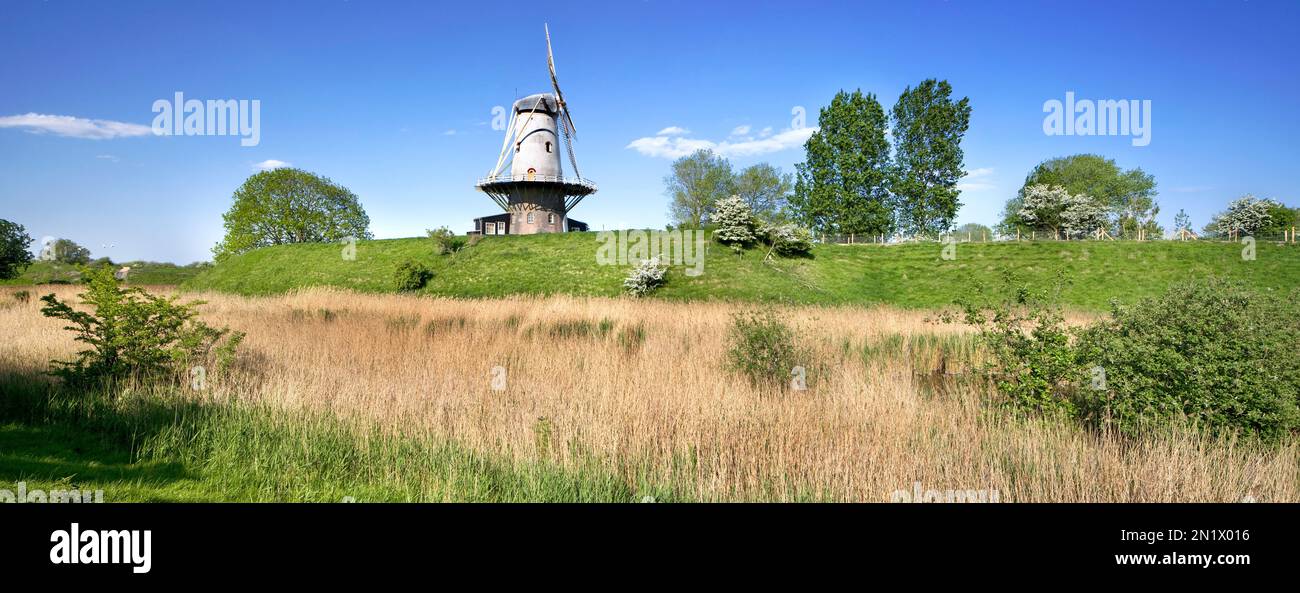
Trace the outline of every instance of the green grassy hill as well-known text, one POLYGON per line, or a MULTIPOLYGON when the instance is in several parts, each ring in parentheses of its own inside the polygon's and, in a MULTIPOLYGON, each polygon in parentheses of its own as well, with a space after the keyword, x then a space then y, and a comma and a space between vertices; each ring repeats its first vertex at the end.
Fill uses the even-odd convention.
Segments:
MULTIPOLYGON (((191 278, 207 267, 207 264, 193 264, 182 266, 170 263, 148 262, 137 261, 111 264, 116 269, 130 265, 129 282, 133 285, 178 285, 191 278)), ((0 280, 0 285, 31 285, 57 283, 76 283, 81 276, 77 265, 45 261, 35 261, 17 278, 0 280)))
MULTIPOLYGON (((668 284, 657 293, 660 298, 776 301, 828 304, 890 304, 905 307, 947 306, 978 283, 999 286, 1005 269, 1026 281, 1049 285, 1061 269, 1074 281, 1064 296, 1066 302, 1081 309, 1104 310, 1112 297, 1125 301, 1156 294, 1173 282, 1212 275, 1229 277, 1263 290, 1289 290, 1300 285, 1300 246, 1259 243, 1255 261, 1242 261, 1242 245, 1207 242, 1087 242, 988 243, 959 244, 955 260, 943 260, 938 243, 890 246, 872 245, 818 245, 811 258, 779 259, 773 264, 763 264, 763 250, 751 250, 738 255, 723 247, 711 244, 702 276, 688 278, 678 266, 670 271, 668 284)), ((476 245, 453 255, 434 255, 432 240, 420 238, 359 242, 355 261, 343 260, 340 245, 321 244, 282 246, 261 249, 230 259, 183 283, 185 289, 221 291, 252 295, 275 294, 306 286, 336 286, 364 292, 392 292, 394 268, 407 259, 425 262, 436 274, 422 292, 433 295, 473 297, 531 294, 620 295, 622 280, 631 266, 603 266, 596 263, 597 233, 572 233, 525 236, 488 237, 476 245)))

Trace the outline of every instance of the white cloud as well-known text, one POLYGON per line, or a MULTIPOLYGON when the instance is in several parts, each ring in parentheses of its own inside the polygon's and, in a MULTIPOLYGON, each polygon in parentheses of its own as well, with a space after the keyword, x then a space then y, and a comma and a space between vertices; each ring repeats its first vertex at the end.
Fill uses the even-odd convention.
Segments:
POLYGON ((95 159, 106 160, 116 163, 120 161, 119 157, 114 155, 107 154, 95 155, 95 159))
POLYGON ((977 168, 968 171, 961 182, 957 184, 957 189, 961 191, 969 191, 990 190, 996 187, 989 179, 994 172, 994 168, 977 168))
POLYGON ((670 126, 660 130, 655 136, 677 136, 689 134, 690 130, 677 126, 670 126))
POLYGON ((447 129, 443 134, 443 135, 448 136, 452 136, 457 134, 457 130, 453 129, 447 129))
POLYGON ((636 139, 626 146, 646 156, 676 159, 690 154, 701 149, 711 149, 715 147, 715 143, 705 140, 696 140, 678 137, 656 136, 636 139))
POLYGON ((293 166, 292 164, 287 162, 273 159, 269 159, 253 165, 255 168, 263 171, 293 166))
POLYGON ((644 137, 632 141, 626 147, 647 156, 659 158, 680 158, 701 149, 710 149, 722 156, 749 156, 765 154, 802 146, 818 128, 803 128, 799 129, 787 129, 768 137, 756 139, 748 138, 736 141, 727 140, 716 142, 708 140, 679 137, 668 137, 662 134, 651 137, 644 137))
POLYGON ((144 136, 152 134, 151 126, 107 120, 88 119, 71 116, 28 113, 22 115, 4 116, 0 117, 0 128, 14 128, 23 129, 31 133, 42 134, 48 133, 60 136, 91 139, 107 139, 144 136))
POLYGON ((732 130, 730 135, 733 137, 745 136, 749 135, 751 129, 752 129, 750 125, 742 125, 736 127, 732 130))
POLYGON ((759 136, 764 138, 769 136, 773 133, 773 129, 770 125, 762 129, 759 133, 759 136))

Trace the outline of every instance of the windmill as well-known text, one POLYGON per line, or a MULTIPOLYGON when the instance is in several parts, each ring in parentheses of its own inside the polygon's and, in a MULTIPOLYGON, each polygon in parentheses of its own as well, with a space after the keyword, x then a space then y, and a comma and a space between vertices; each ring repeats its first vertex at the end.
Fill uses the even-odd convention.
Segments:
POLYGON ((580 176, 572 146, 575 130, 570 109, 560 89, 555 69, 548 27, 544 26, 547 43, 547 62, 554 93, 539 93, 523 97, 514 102, 501 151, 495 166, 487 176, 476 182, 476 188, 490 196, 505 213, 475 219, 476 231, 486 234, 528 234, 587 229, 585 224, 568 218, 568 214, 587 196, 596 192, 596 184, 580 176), (560 153, 563 148, 572 167, 572 177, 564 174, 560 153))

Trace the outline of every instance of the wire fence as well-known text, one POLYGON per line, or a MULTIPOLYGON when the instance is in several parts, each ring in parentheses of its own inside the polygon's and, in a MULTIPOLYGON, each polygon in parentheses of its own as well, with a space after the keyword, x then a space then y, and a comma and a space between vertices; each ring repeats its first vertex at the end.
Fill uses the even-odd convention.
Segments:
POLYGON ((1296 229, 1279 232, 1249 235, 1241 233, 1231 233, 1227 235, 1202 236, 1190 231, 1182 231, 1163 236, 1152 236, 1144 234, 1134 234, 1113 236, 1102 229, 1083 238, 1069 237, 1062 233, 1049 231, 1025 231, 1014 234, 1005 234, 993 232, 959 232, 925 236, 916 236, 869 234, 814 234, 814 240, 826 244, 892 245, 918 243, 948 243, 1045 242, 1116 241, 1163 241, 1240 243, 1248 236, 1259 242, 1295 244, 1299 242, 1296 229))

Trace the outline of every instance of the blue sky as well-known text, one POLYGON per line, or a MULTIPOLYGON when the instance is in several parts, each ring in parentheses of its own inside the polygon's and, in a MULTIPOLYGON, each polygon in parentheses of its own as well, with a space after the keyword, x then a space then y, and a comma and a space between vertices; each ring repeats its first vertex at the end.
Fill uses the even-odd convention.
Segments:
POLYGON ((442 224, 462 232, 496 207, 472 185, 494 165, 503 134, 491 128, 492 108, 549 88, 542 23, 550 24, 559 77, 579 131, 575 148, 582 174, 601 185, 572 215, 594 228, 659 227, 667 222, 662 180, 676 151, 716 145, 739 167, 765 161, 791 171, 804 154, 791 110, 805 108, 808 126, 839 88, 873 92, 888 110, 904 87, 931 77, 946 79, 973 105, 959 222, 992 223, 1032 166, 1048 157, 1095 152, 1156 176, 1164 225, 1184 207, 1198 229, 1231 198, 1247 193, 1300 204, 1295 167, 1300 158, 1300 79, 1297 70, 1300 3, 1251 1, 1187 2, 993 2, 989 1, 795 2, 446 3, 320 0, 297 2, 92 2, 0 0, 0 217, 24 224, 33 237, 71 237, 99 256, 184 262, 209 259, 233 191, 265 161, 281 161, 333 178, 359 195, 379 238, 415 236, 442 224), (140 131, 153 121, 152 104, 179 91, 194 99, 260 100, 260 144, 247 148, 232 136, 156 136, 140 131), (1151 100, 1151 144, 1139 147, 1123 136, 1046 136, 1043 104, 1071 91, 1080 99, 1151 100))

